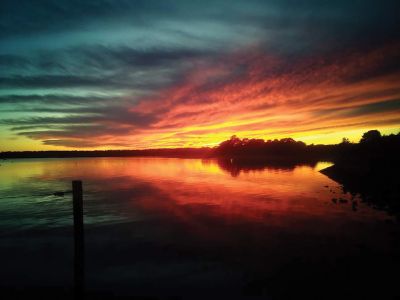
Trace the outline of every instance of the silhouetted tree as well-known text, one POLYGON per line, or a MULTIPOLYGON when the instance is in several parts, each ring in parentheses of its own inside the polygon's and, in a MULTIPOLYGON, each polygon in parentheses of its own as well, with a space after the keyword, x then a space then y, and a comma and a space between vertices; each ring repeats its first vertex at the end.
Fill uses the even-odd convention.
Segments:
POLYGON ((367 143, 376 142, 380 140, 382 136, 381 137, 381 133, 377 130, 371 130, 369 131, 364 133, 360 141, 360 143, 367 143))
POLYGON ((400 167, 400 134, 383 135, 377 130, 371 130, 364 133, 359 144, 348 144, 342 143, 338 145, 336 157, 334 159, 334 165, 324 170, 323 173, 342 184, 348 190, 355 193, 359 193, 366 202, 374 206, 386 209, 395 214, 400 218, 400 186, 398 183, 398 171, 400 167))
POLYGON ((280 140, 276 139, 272 141, 270 140, 266 141, 262 139, 249 139, 247 138, 241 139, 234 135, 228 140, 221 143, 215 150, 215 154, 220 157, 222 156, 227 157, 246 157, 270 159, 275 158, 296 160, 297 158, 304 157, 307 152, 307 147, 305 143, 289 138, 284 138, 280 140))
POLYGON ((343 136, 341 144, 350 144, 350 140, 348 138, 344 137, 343 136))

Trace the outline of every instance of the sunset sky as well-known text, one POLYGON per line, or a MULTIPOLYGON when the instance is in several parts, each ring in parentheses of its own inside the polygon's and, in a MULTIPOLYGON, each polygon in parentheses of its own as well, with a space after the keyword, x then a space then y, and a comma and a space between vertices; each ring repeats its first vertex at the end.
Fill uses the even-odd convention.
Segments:
POLYGON ((377 129, 386 134, 400 132, 400 1, 350 1, 296 0, 256 1, 158 1, 154 0, 132 1, 97 0, 89 1, 26 1, 2 0, 0 6, 0 151, 70 149, 126 149, 213 146, 235 134, 240 137, 271 139, 289 137, 311 143, 337 143, 345 136, 356 142, 366 130, 377 129))

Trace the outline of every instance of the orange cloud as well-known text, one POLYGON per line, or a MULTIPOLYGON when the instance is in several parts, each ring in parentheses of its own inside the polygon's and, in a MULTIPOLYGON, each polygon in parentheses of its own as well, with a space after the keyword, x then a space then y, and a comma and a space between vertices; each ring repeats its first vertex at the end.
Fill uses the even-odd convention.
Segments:
POLYGON ((312 142, 337 142, 347 133, 355 138, 367 129, 376 128, 386 131, 397 131, 400 127, 400 74, 395 68, 391 68, 390 64, 400 51, 399 43, 364 53, 356 52, 336 59, 334 55, 323 57, 300 58, 287 62, 283 57, 267 55, 260 51, 251 49, 243 53, 236 53, 210 63, 195 63, 193 68, 178 85, 171 87, 160 92, 157 97, 144 99, 129 110, 137 113, 150 114, 159 114, 163 117, 146 128, 140 130, 128 141, 136 147, 165 147, 213 145, 234 134, 245 137, 277 138, 290 136, 312 142))

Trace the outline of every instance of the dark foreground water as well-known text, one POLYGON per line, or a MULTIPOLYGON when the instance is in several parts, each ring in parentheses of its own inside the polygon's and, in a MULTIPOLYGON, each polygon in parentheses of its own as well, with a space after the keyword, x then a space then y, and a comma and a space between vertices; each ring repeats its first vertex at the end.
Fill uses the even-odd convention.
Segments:
POLYGON ((84 187, 85 236, 86 250, 86 288, 92 293, 109 293, 170 299, 215 298, 237 299, 246 298, 269 298, 274 299, 303 297, 314 298, 370 298, 390 299, 400 294, 398 286, 399 266, 399 224, 384 212, 375 210, 360 202, 357 196, 344 193, 339 185, 319 172, 328 163, 320 163, 314 166, 252 166, 242 169, 233 163, 188 159, 139 158, 76 158, 4 161, 0 165, 0 287, 2 291, 45 288, 71 289, 73 281, 72 196, 67 192, 64 197, 53 196, 54 192, 71 190, 71 180, 82 179, 84 187))

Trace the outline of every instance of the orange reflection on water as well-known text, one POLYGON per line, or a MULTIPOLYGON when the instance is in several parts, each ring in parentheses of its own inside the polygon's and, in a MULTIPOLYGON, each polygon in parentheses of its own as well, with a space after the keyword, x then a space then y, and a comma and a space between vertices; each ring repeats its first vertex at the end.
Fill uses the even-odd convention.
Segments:
MULTIPOLYGON (((177 217, 190 219, 187 214, 201 212, 233 220, 244 219, 255 221, 261 221, 269 216, 269 222, 273 221, 272 216, 283 216, 310 217, 310 215, 323 215, 327 213, 326 205, 331 196, 324 186, 333 182, 309 166, 300 166, 290 170, 286 169, 268 168, 261 171, 247 171, 234 178, 228 173, 216 168, 216 162, 202 163, 198 161, 192 161, 188 160, 178 166, 159 161, 160 165, 151 163, 154 169, 147 168, 145 161, 143 168, 135 169, 133 177, 138 177, 142 180, 150 180, 165 197, 168 201, 151 200, 147 199, 141 203, 145 208, 173 212, 177 217)), ((282 219, 275 219, 281 223, 282 219)))
POLYGON ((194 159, 140 158, 85 158, 83 159, 27 160, 8 163, 6 167, 8 176, 1 172, 0 177, 7 177, 9 181, 1 183, 12 186, 14 181, 34 178, 35 182, 62 181, 67 182, 74 179, 82 179, 89 199, 93 192, 92 201, 118 201, 131 203, 122 210, 140 211, 167 215, 188 223, 196 223, 200 216, 215 217, 230 222, 248 221, 253 222, 262 222, 278 226, 290 226, 312 220, 324 223, 334 220, 341 224, 340 218, 361 220, 367 215, 376 217, 378 213, 367 207, 361 207, 355 214, 351 209, 351 205, 335 205, 330 199, 340 196, 350 201, 350 195, 341 194, 339 185, 317 171, 329 165, 328 163, 311 166, 251 166, 243 169, 232 167, 235 171, 229 170, 230 166, 213 160, 205 161, 194 159))

